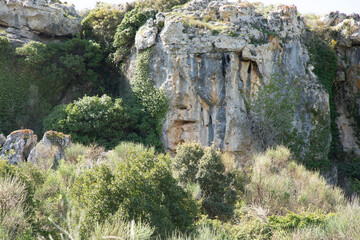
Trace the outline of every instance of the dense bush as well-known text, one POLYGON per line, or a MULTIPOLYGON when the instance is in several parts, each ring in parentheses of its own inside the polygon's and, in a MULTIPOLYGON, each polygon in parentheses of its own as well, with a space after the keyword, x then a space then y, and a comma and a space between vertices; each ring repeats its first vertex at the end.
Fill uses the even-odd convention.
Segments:
POLYGON ((202 206, 206 213, 209 217, 213 218, 217 216, 221 219, 229 218, 229 216, 232 216, 234 203, 236 198, 234 190, 230 188, 231 175, 225 174, 225 168, 222 162, 220 153, 215 151, 214 148, 205 148, 204 155, 200 158, 199 165, 199 169, 196 176, 196 179, 198 182, 202 191, 202 206))
POLYGON ((177 154, 174 160, 173 167, 180 181, 184 184, 194 183, 199 185, 201 190, 202 204, 203 212, 212 218, 216 217, 220 217, 221 219, 225 219, 231 216, 233 212, 233 206, 236 198, 234 190, 230 187, 230 183, 232 180, 232 176, 225 173, 225 168, 222 162, 220 153, 215 151, 213 147, 209 147, 204 149, 199 144, 193 143, 184 143, 177 146, 176 150, 177 154))
POLYGON ((112 98, 104 94, 101 98, 96 96, 92 97, 86 96, 64 107, 59 107, 44 121, 46 129, 52 129, 63 132, 70 133, 74 141, 86 144, 95 143, 108 147, 113 147, 118 143, 125 138, 125 134, 128 127, 128 118, 129 118, 124 110, 122 100, 118 99, 113 100, 112 98))
POLYGON ((6 38, 1 38, 0 45, 0 83, 1 87, 0 92, 0 100, 3 106, 0 116, 0 132, 8 133, 14 130, 22 127, 31 128, 38 132, 41 130, 41 120, 49 111, 52 107, 65 97, 68 101, 76 96, 82 96, 85 92, 96 93, 106 91, 106 87, 108 83, 99 73, 101 71, 100 64, 103 59, 102 52, 99 45, 91 41, 75 38, 60 42, 53 42, 46 44, 38 42, 30 42, 16 49, 10 46, 6 38), (82 85, 82 89, 71 95, 66 95, 73 88, 82 85))
POLYGON ((126 59, 130 52, 130 50, 134 42, 137 30, 150 18, 153 18, 155 15, 155 11, 150 9, 144 10, 140 8, 136 8, 126 13, 121 23, 118 27, 114 36, 114 47, 117 49, 115 55, 115 62, 121 62, 126 59))
POLYGON ((111 48, 114 38, 115 33, 118 26, 121 22, 127 9, 116 8, 108 4, 102 3, 97 3, 96 8, 91 11, 82 21, 83 30, 83 34, 86 39, 94 39, 94 40, 107 48, 111 48))
POLYGON ((180 182, 187 184, 195 181, 196 175, 199 169, 199 162, 200 158, 204 155, 204 149, 200 144, 194 143, 185 142, 185 143, 177 145, 176 150, 176 155, 174 161, 173 167, 175 171, 180 182))
POLYGON ((99 45, 91 41, 85 40, 78 38, 74 38, 60 43, 52 42, 46 44, 38 42, 32 42, 28 43, 23 46, 16 49, 16 54, 23 57, 24 61, 30 72, 37 80, 34 78, 32 84, 38 86, 42 96, 51 101, 58 100, 53 97, 63 97, 64 91, 71 86, 74 86, 78 84, 97 84, 100 79, 99 75, 96 72, 100 66, 103 56, 99 45))
MULTIPOLYGON (((114 99, 104 94, 102 97, 93 96, 93 97, 86 96, 66 106, 62 105, 58 106, 44 119, 43 123, 46 130, 55 130, 71 134, 73 141, 82 143, 87 145, 94 143, 107 148, 112 148, 124 140, 138 142, 153 146, 160 150, 162 145, 159 137, 161 128, 162 118, 156 119, 157 116, 152 116, 150 111, 144 108, 139 100, 135 98, 125 107, 123 102, 120 98, 114 99)), ((163 106, 158 104, 157 107, 163 106)))
POLYGON ((73 197, 79 207, 86 209, 86 214, 87 228, 83 229, 85 235, 89 228, 97 222, 104 222, 106 218, 109 214, 119 214, 127 219, 146 220, 157 229, 155 233, 164 235, 173 231, 177 228, 182 231, 186 230, 192 223, 197 213, 197 209, 195 204, 175 181, 169 168, 170 160, 169 156, 160 155, 156 155, 153 149, 147 149, 140 145, 136 145, 124 143, 116 147, 110 158, 109 164, 101 164, 89 170, 82 173, 76 181, 72 191, 73 197))

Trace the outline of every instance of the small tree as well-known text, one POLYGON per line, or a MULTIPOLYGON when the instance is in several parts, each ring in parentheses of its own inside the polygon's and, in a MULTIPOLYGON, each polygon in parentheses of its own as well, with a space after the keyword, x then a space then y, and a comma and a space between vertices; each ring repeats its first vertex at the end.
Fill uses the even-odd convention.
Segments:
POLYGON ((225 172, 225 168, 222 162, 220 153, 215 150, 214 147, 208 147, 204 149, 200 144, 194 143, 184 143, 177 146, 177 154, 173 166, 175 171, 178 175, 180 181, 185 184, 192 183, 196 183, 200 185, 202 200, 202 206, 204 213, 208 214, 211 218, 219 217, 225 219, 233 214, 233 206, 236 197, 234 190, 231 189, 230 183, 232 179, 231 175, 227 175, 225 172))
POLYGON ((196 181, 196 176, 199 169, 199 162, 200 158, 204 155, 204 149, 200 144, 196 143, 192 143, 186 142, 177 146, 176 151, 177 152, 173 166, 175 171, 178 175, 179 180, 183 183, 187 184, 196 181))

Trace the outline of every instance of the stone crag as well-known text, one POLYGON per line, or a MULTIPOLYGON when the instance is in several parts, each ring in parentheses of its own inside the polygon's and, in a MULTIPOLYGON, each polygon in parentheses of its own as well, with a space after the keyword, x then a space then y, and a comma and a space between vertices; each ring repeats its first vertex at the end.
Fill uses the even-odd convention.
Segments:
POLYGON ((324 26, 324 34, 333 46, 338 59, 337 66, 337 76, 334 84, 336 88, 334 99, 336 107, 336 111, 338 115, 336 119, 336 123, 339 130, 339 137, 342 150, 346 152, 352 152, 359 156, 360 154, 360 15, 356 14, 348 15, 337 12, 333 12, 326 15, 320 20, 324 26))
POLYGON ((129 80, 136 67, 136 54, 146 48, 152 48, 152 56, 149 63, 151 77, 158 88, 164 89, 170 102, 170 107, 164 124, 162 136, 164 145, 168 151, 173 152, 177 144, 184 141, 196 141, 204 145, 214 145, 222 150, 234 153, 241 163, 251 152, 262 147, 261 141, 252 130, 254 112, 248 107, 250 102, 255 101, 262 89, 273 81, 275 73, 288 83, 296 79, 301 88, 291 89, 286 94, 294 95, 299 94, 300 98, 289 107, 294 113, 284 120, 291 124, 291 128, 285 130, 293 133, 294 139, 281 139, 285 143, 298 147, 297 151, 300 158, 304 158, 310 154, 312 144, 317 144, 319 148, 316 154, 311 153, 314 159, 326 158, 329 150, 331 138, 328 94, 317 81, 310 64, 308 52, 302 40, 306 28, 295 7, 280 5, 265 15, 256 11, 255 7, 248 3, 231 4, 224 1, 191 1, 183 7, 166 14, 160 13, 139 30, 136 37, 136 49, 125 67, 129 80), (319 130, 324 137, 320 141, 315 138, 319 130))
POLYGON ((0 0, 0 30, 2 30, 1 35, 5 35, 13 42, 24 43, 33 40, 39 41, 45 38, 71 36, 79 32, 81 27, 81 19, 74 7, 60 4, 59 3, 51 4, 44 0, 0 0))

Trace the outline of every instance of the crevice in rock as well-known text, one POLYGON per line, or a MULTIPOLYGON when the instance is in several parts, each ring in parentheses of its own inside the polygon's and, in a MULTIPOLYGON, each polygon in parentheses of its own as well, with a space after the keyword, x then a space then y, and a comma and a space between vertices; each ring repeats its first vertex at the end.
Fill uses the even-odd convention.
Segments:
POLYGON ((176 120, 175 122, 177 126, 181 125, 190 124, 196 123, 196 121, 194 120, 176 120))
POLYGON ((212 143, 214 139, 214 132, 213 123, 211 115, 209 117, 208 133, 208 145, 210 146, 212 143))
POLYGON ((231 60, 231 57, 229 55, 225 54, 223 54, 221 62, 222 66, 222 74, 225 79, 226 73, 226 69, 231 60))
POLYGON ((248 74, 246 82, 246 90, 247 88, 246 97, 248 98, 250 97, 251 87, 251 80, 252 66, 251 62, 250 62, 247 72, 248 74))

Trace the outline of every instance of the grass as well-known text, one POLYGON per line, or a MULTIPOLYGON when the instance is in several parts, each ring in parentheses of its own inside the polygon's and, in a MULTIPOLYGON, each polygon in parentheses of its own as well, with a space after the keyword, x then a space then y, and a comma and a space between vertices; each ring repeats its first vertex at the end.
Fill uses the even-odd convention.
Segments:
POLYGON ((238 35, 233 31, 229 31, 232 30, 228 27, 220 25, 215 25, 210 22, 208 18, 206 18, 202 20, 197 19, 193 16, 176 13, 171 13, 181 18, 181 21, 185 27, 185 28, 190 27, 201 29, 210 30, 214 36, 220 33, 226 33, 234 37, 238 35))
POLYGON ((355 199, 343 207, 340 208, 336 215, 335 215, 326 221, 324 226, 311 226, 300 229, 296 229, 295 231, 286 233, 282 232, 275 232, 273 239, 279 239, 312 240, 324 240, 328 239, 337 240, 347 239, 351 240, 360 239, 360 207, 358 199, 355 199))
POLYGON ((308 170, 302 165, 297 163, 292 159, 290 151, 286 148, 281 146, 274 149, 269 149, 265 154, 256 156, 250 179, 250 183, 247 187, 247 197, 250 203, 261 206, 269 210, 269 214, 285 214, 288 210, 298 212, 305 209, 314 211, 320 209, 327 213, 335 211, 339 206, 345 205, 345 198, 341 189, 328 185, 323 177, 317 172, 312 172, 308 170))

